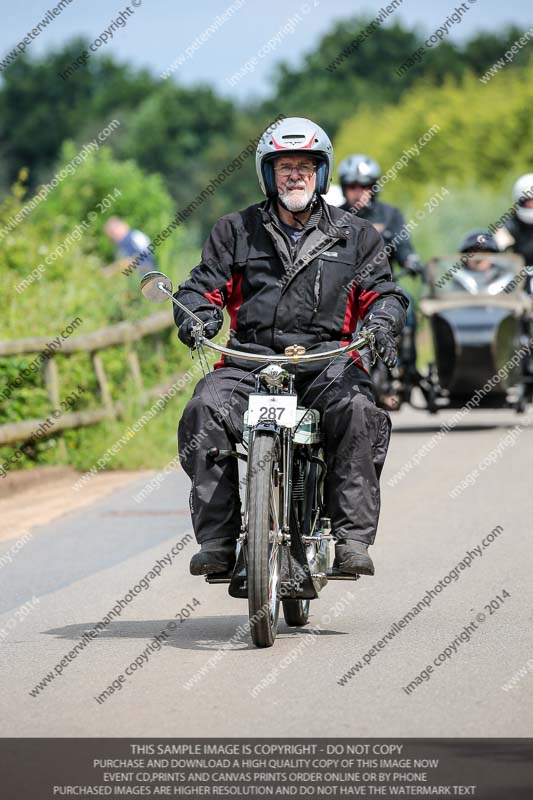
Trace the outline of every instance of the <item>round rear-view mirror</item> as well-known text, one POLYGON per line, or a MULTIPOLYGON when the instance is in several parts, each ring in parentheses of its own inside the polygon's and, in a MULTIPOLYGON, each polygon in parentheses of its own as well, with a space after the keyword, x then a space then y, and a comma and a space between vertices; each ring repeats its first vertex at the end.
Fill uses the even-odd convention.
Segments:
POLYGON ((169 299, 168 295, 164 290, 172 294, 172 282, 164 273, 157 271, 150 271, 143 276, 141 280, 141 291, 146 298, 154 302, 163 302, 169 299))

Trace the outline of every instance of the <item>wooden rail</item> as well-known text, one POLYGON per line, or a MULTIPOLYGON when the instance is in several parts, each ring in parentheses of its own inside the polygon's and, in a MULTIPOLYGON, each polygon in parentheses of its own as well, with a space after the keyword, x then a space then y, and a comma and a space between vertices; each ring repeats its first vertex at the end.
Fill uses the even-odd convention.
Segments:
MULTIPOLYGON (((51 352, 43 366, 45 381, 52 412, 57 412, 61 409, 59 370, 56 361, 57 357, 82 352, 89 353, 93 369, 98 385, 102 405, 94 410, 60 414, 47 429, 35 437, 40 439, 63 430, 94 425, 104 420, 119 417, 124 413, 125 403, 112 401, 109 383, 99 351, 118 345, 126 345, 126 360, 141 401, 160 396, 180 378, 179 373, 158 386, 145 390, 137 352, 131 346, 134 342, 172 327, 174 323, 170 311, 163 311, 134 322, 122 322, 88 334, 73 336, 62 341, 61 348, 51 352)), ((0 425, 0 445, 28 441, 40 427, 44 427, 49 420, 34 419, 0 425)), ((43 336, 0 342, 0 357, 31 354, 43 352, 51 341, 43 336)))
MULTIPOLYGON (((171 327, 173 323, 171 313, 167 311, 162 311, 134 322, 122 322, 91 333, 72 337, 63 341, 60 350, 61 354, 70 354, 80 352, 92 352, 121 344, 129 343, 171 327)), ((32 337, 8 341, 0 341, 0 357, 37 353, 45 350, 51 341, 49 337, 32 337)))

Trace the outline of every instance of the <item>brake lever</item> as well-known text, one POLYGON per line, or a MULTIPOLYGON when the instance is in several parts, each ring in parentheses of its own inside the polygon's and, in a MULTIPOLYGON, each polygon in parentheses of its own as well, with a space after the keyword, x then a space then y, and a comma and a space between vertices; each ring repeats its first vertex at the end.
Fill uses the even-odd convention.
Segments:
POLYGON ((190 356, 193 361, 194 359, 193 351, 198 349, 198 345, 201 344, 201 339, 203 338, 204 324, 202 321, 199 320, 192 325, 191 332, 195 342, 194 346, 189 347, 190 356))
MULTIPOLYGON (((366 337, 366 346, 369 348, 370 356, 369 366, 374 366, 379 356, 375 344, 375 334, 371 330, 365 329, 367 330, 361 331, 359 335, 366 337)), ((361 355, 364 362, 364 354, 361 355)))
POLYGON ((192 335, 193 333, 195 339, 199 339, 203 335, 204 327, 204 323, 200 321, 199 322, 195 322, 192 327, 192 335))

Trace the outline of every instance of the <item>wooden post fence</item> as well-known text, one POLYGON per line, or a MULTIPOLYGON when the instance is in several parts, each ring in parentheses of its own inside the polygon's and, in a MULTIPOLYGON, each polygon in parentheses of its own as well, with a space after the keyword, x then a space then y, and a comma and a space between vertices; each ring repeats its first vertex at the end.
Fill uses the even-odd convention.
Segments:
MULTIPOLYGON (((60 412, 60 377, 56 359, 60 356, 83 352, 89 354, 99 390, 102 405, 93 410, 60 414, 49 429, 40 434, 39 439, 62 430, 83 427, 96 424, 104 420, 122 415, 124 411, 124 403, 112 401, 108 380, 100 353, 107 348, 119 345, 125 345, 125 357, 140 398, 144 400, 159 396, 181 377, 181 373, 174 376, 161 385, 145 390, 138 355, 133 346, 136 341, 170 328, 174 325, 171 312, 162 311, 134 322, 122 322, 84 335, 74 336, 64 340, 60 349, 51 353, 44 363, 45 382, 52 412, 60 412)), ((44 426, 47 420, 34 419, 0 425, 0 446, 28 440, 40 426, 44 426)), ((8 341, 0 341, 0 358, 18 355, 28 355, 45 351, 51 340, 45 337, 34 337, 8 341)))

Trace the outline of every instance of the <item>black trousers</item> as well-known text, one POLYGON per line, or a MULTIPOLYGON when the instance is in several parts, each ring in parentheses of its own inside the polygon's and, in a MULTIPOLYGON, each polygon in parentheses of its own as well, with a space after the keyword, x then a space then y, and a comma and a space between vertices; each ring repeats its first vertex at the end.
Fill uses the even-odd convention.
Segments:
MULTIPOLYGON (((391 426, 389 414, 375 406, 370 377, 348 357, 331 362, 317 379, 318 371, 295 378, 299 404, 320 409, 328 469, 325 487, 327 508, 332 521, 332 529, 336 539, 354 539, 371 545, 375 539, 380 509, 379 480, 389 444, 391 426)), ((194 531, 198 543, 218 538, 237 538, 240 530, 240 507, 238 466, 236 457, 228 457, 215 461, 207 455, 208 448, 231 449, 241 438, 248 395, 254 391, 254 377, 251 372, 233 367, 221 367, 199 381, 179 423, 178 438, 180 462, 191 480, 190 507, 194 531)))

